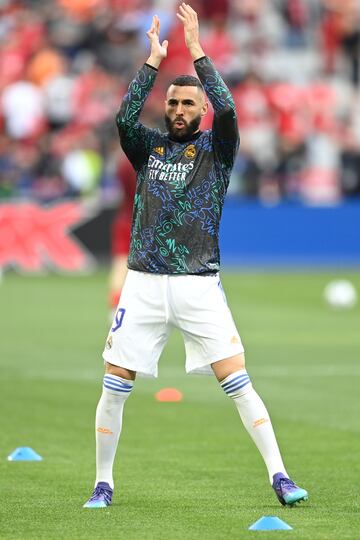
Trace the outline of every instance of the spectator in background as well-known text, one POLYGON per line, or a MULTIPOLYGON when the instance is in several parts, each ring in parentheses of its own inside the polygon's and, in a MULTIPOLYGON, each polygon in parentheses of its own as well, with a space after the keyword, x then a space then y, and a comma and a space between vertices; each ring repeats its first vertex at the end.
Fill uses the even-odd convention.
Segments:
POLYGON ((343 119, 342 128, 339 133, 339 137, 341 137, 342 149, 340 158, 341 162, 341 185, 342 193, 346 196, 360 196, 360 101, 358 95, 351 100, 351 107, 346 115, 343 119))
POLYGON ((95 58, 88 58, 89 65, 86 70, 77 76, 73 87, 73 98, 74 122, 80 125, 86 125, 93 127, 98 126, 102 123, 108 121, 112 116, 117 107, 116 100, 116 96, 121 87, 119 88, 117 79, 111 76, 101 65, 97 63, 95 58))
POLYGON ((354 86, 358 88, 360 77, 359 69, 360 63, 360 6, 357 0, 323 0, 325 10, 321 26, 321 31, 323 43, 325 71, 328 73, 333 73, 338 69, 338 65, 340 61, 340 55, 345 61, 345 69, 350 80, 354 86))
POLYGON ((235 171, 238 171, 241 179, 241 194, 259 198, 262 183, 269 178, 268 172, 274 167, 276 147, 274 133, 274 120, 270 106, 267 86, 258 72, 250 70, 245 75, 243 79, 233 89, 234 99, 237 105, 239 126, 242 140, 241 153, 235 165, 235 171))
POLYGON ((268 57, 274 53, 284 40, 284 36, 285 24, 279 12, 273 3, 266 0, 233 0, 231 4, 231 24, 229 30, 236 52, 233 59, 233 69, 243 74, 248 71, 262 69, 268 57))
POLYGON ((2 110, 7 134, 12 138, 16 140, 36 138, 46 129, 45 125, 46 121, 43 93, 39 87, 30 81, 24 80, 18 80, 6 86, 2 93, 1 102, 2 110))
POLYGON ((307 8, 307 3, 303 0, 287 0, 282 7, 282 12, 288 26, 286 44, 290 47, 304 47, 306 40, 306 31, 309 15, 307 8))
POLYGON ((283 114, 280 119, 276 164, 274 168, 274 173, 272 185, 273 191, 269 193, 265 193, 264 189, 260 195, 263 200, 270 200, 277 202, 284 198, 290 199, 298 199, 301 184, 306 162, 306 146, 305 142, 307 129, 302 119, 295 115, 287 114, 283 114))

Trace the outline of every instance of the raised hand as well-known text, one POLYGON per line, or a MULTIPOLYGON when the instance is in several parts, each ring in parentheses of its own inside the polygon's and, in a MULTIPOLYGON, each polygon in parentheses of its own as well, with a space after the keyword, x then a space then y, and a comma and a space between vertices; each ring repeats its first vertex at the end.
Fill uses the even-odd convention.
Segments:
POLYGON ((168 41, 164 40, 160 45, 159 37, 160 33, 160 21, 156 14, 155 16, 154 14, 151 27, 146 34, 150 42, 151 50, 149 60, 148 58, 147 63, 157 68, 160 64, 163 59, 167 56, 168 41))
POLYGON ((179 10, 176 16, 180 19, 184 26, 184 30, 185 42, 194 60, 201 57, 205 55, 204 51, 201 47, 199 40, 199 25, 196 11, 189 5, 184 2, 179 6, 179 10))

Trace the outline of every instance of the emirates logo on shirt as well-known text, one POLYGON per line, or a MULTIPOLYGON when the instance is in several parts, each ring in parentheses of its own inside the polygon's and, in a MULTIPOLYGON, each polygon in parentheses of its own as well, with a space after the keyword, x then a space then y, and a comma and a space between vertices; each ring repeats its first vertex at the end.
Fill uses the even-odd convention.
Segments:
POLYGON ((191 144, 192 145, 189 145, 185 148, 184 153, 185 157, 190 159, 194 159, 196 155, 196 149, 195 145, 191 144))
POLYGON ((186 177, 194 167, 194 162, 186 163, 165 163, 158 159, 152 155, 150 155, 148 163, 148 176, 149 180, 157 180, 165 182, 182 183, 186 182, 186 177))

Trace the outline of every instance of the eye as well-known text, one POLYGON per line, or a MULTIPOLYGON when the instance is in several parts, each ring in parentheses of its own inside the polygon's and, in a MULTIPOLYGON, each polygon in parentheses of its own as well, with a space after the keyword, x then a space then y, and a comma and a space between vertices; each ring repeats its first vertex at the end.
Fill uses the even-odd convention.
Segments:
POLYGON ((171 107, 176 106, 178 102, 176 100, 172 99, 171 98, 168 102, 168 105, 171 107))

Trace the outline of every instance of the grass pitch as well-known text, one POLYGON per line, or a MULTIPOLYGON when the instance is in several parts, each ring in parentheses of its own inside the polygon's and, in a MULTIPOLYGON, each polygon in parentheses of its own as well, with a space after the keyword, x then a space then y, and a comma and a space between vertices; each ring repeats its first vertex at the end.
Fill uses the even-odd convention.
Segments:
MULTIPOLYGON (((265 468, 257 451, 245 431, 233 403, 223 394, 214 378, 184 375, 184 349, 179 334, 172 335, 160 362, 160 375, 158 380, 139 379, 125 409, 123 430, 115 468, 116 490, 112 508, 101 510, 82 509, 82 505, 92 492, 94 477, 94 413, 101 390, 102 372, 101 352, 107 332, 106 272, 84 277, 23 277, 7 273, 0 288, 1 439, 0 456, 1 498, 0 511, 0 537, 6 539, 110 538, 172 540, 182 539, 275 538, 288 535, 295 539, 360 539, 359 503, 360 441, 359 435, 360 307, 347 311, 332 311, 322 301, 322 289, 335 274, 314 273, 310 274, 223 274, 223 285, 246 348, 248 371, 256 388, 269 408, 286 465, 293 479, 310 492, 310 502, 293 509, 280 507, 269 485, 265 468), (263 515, 276 515, 291 525, 294 531, 252 532, 247 528, 263 515), (7 462, 7 456, 18 446, 30 446, 45 458, 42 462, 7 462), (157 403, 154 398, 155 392, 169 385, 183 391, 184 399, 179 403, 157 403)), ((360 274, 341 276, 351 279, 360 292, 360 274)))

